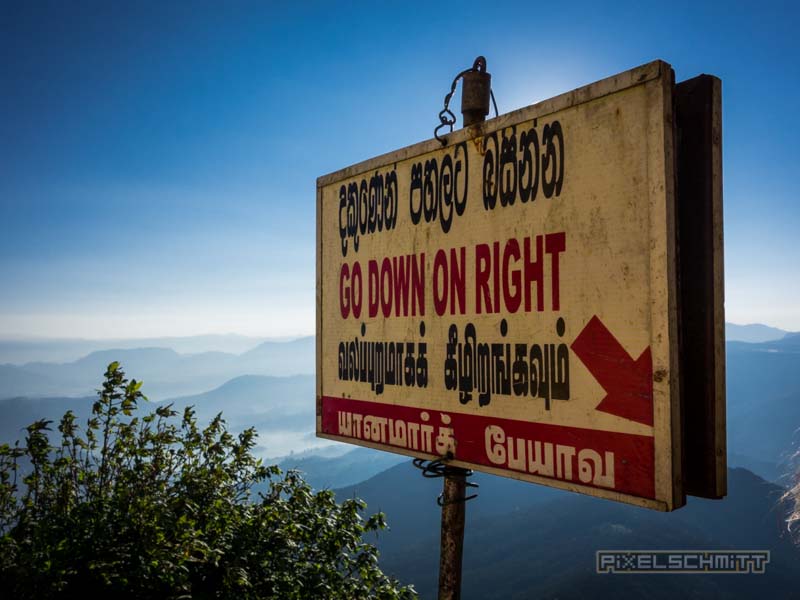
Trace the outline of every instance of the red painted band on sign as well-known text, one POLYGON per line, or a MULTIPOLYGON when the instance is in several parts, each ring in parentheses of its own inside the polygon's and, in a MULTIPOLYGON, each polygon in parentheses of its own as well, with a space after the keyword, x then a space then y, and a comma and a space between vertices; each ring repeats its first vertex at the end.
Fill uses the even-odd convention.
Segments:
POLYGON ((652 499, 655 495, 654 437, 587 429, 452 412, 445 412, 335 397, 322 396, 322 433, 363 441, 401 450, 422 453, 438 457, 452 451, 456 459, 479 466, 487 466, 513 473, 531 475, 652 499))

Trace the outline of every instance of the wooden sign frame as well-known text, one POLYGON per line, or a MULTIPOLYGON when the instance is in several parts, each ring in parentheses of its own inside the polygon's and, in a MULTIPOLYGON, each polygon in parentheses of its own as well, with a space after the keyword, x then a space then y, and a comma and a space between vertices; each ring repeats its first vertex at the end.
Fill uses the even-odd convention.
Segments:
POLYGON ((685 491, 688 495, 717 499, 727 495, 726 406, 725 367, 722 158, 722 104, 721 81, 712 75, 702 75, 675 85, 675 102, 677 153, 678 231, 680 306, 680 346, 684 455, 683 476, 685 491))

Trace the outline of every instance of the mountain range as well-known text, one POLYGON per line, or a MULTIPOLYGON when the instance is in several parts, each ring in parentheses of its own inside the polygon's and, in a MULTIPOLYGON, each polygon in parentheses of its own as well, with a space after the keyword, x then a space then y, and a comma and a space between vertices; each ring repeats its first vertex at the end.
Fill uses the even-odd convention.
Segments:
POLYGON ((779 340, 791 332, 777 328, 761 324, 748 324, 742 325, 731 323, 725 323, 725 333, 727 341, 739 341, 753 343, 758 343, 779 340))
MULTIPOLYGON (((175 409, 182 412, 185 407, 193 405, 199 424, 206 425, 217 413, 222 412, 230 431, 238 432, 253 425, 259 433, 257 453, 263 457, 276 457, 332 443, 315 437, 315 408, 308 398, 314 398, 314 376, 305 375, 278 377, 248 375, 237 377, 210 391, 199 394, 166 399, 160 402, 142 402, 138 408, 140 415, 150 412, 159 404, 172 404, 175 409)), ((67 408, 75 412, 79 422, 84 424, 90 413, 95 396, 73 398, 63 397, 33 398, 17 397, 0 400, 0 441, 9 442, 24 438, 24 427, 36 420, 44 418, 54 421, 53 430, 67 408)))
MULTIPOLYGON (((727 349, 728 466, 748 467, 729 469, 729 495, 722 502, 691 498, 687 506, 669 515, 478 473, 470 479, 479 484, 478 497, 468 503, 464 563, 463 598, 709 598, 800 597, 800 554, 786 530, 782 487, 767 481, 786 483, 800 420, 800 335, 757 328, 739 332, 734 325, 734 336, 767 335, 772 339, 751 342, 728 339, 727 349), (599 549, 650 549, 767 549, 772 555, 765 576, 717 575, 597 575, 594 552, 599 549)), ((384 510, 391 528, 376 537, 383 569, 416 586, 424 598, 435 598, 438 563, 440 512, 436 502, 442 481, 423 478, 406 457, 317 439, 315 433, 314 338, 303 338, 286 342, 265 341, 239 353, 214 351, 180 353, 169 347, 100 349, 69 363, 33 362, 0 365, 0 441, 12 441, 24 436, 24 426, 39 418, 58 419, 68 407, 86 419, 107 363, 117 359, 129 375, 145 382, 144 390, 153 402, 169 402, 178 410, 192 405, 202 424, 221 411, 233 432, 253 425, 259 432, 258 454, 285 469, 298 468, 316 489, 335 488, 338 499, 357 496, 367 501, 370 512, 384 510)), ((153 405, 145 402, 139 409, 151 410, 153 405)))
POLYGON ((154 347, 171 349, 180 354, 196 354, 204 352, 220 352, 240 354, 252 349, 262 342, 269 341, 288 341, 290 340, 246 336, 235 334, 209 334, 192 336, 172 337, 103 339, 35 338, 18 337, 14 338, 0 338, 0 364, 10 363, 17 365, 33 362, 65 363, 75 361, 91 353, 112 348, 125 349, 148 348, 154 347))
MULTIPOLYGON (((266 341, 241 354, 214 352, 183 354, 164 348, 141 348, 97 351, 70 363, 31 362, 24 365, 0 364, 0 426, 3 439, 17 439, 25 426, 37 418, 58 419, 68 407, 84 415, 88 410, 107 363, 118 360, 129 375, 145 382, 144 391, 152 401, 173 401, 178 408, 194 404, 200 418, 207 421, 221 409, 233 432, 253 425, 260 431, 260 456, 279 457, 294 452, 325 447, 330 442, 316 438, 313 401, 314 338, 308 337, 285 342, 266 341), (284 377, 305 371, 305 376, 284 377)), ((782 332, 780 338, 762 343, 727 342, 727 396, 729 465, 745 467, 772 481, 780 480, 787 469, 786 463, 794 451, 800 417, 800 384, 795 375, 800 365, 800 335, 782 332)), ((343 467, 335 460, 307 455, 295 465, 315 477, 317 473, 327 475, 319 480, 322 486, 342 486, 375 473, 366 456, 350 458, 349 467, 343 467)), ((390 465, 377 460, 373 464, 390 465)))
POLYGON ((93 393, 105 368, 110 362, 118 361, 132 377, 146 382, 148 397, 159 401, 170 397, 201 393, 219 386, 232 378, 243 375, 286 376, 315 373, 315 345, 313 336, 285 342, 264 342, 241 354, 208 351, 196 354, 181 354, 169 348, 118 348, 95 351, 80 359, 66 363, 30 362, 22 365, 10 364, 0 365, 0 398, 19 396, 37 397, 48 396, 82 396, 93 393))
POLYGON ((728 447, 731 452, 758 460, 784 466, 794 455, 800 435, 800 381, 797 376, 800 365, 800 335, 793 334, 776 341, 753 344, 730 342, 726 346, 728 447))
MULTIPOLYGON (((781 499, 782 489, 741 468, 729 470, 729 495, 720 501, 691 498, 687 506, 673 513, 664 513, 494 477, 475 477, 481 484, 478 497, 466 504, 462 594, 463 600, 645 598, 671 600, 677 598, 800 598, 800 550, 785 528, 786 505, 781 499), (597 550, 652 550, 768 550, 771 558, 763 575, 708 574, 642 575, 596 573, 597 550)), ((374 538, 381 551, 381 567, 405 583, 413 583, 423 599, 435 599, 438 579, 439 509, 434 500, 441 486, 440 480, 424 480, 410 464, 399 465, 363 483, 336 491, 339 499, 356 495, 367 501, 369 512, 384 509, 391 529, 374 538)))

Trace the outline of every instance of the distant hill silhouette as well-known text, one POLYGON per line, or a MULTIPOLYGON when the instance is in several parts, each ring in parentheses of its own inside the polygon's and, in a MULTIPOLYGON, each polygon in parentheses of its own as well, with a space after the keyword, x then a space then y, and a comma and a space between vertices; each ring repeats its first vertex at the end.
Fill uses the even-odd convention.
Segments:
POLYGON ((13 443, 18 440, 23 443, 26 433, 24 428, 41 418, 53 421, 52 429, 56 431, 58 421, 68 409, 73 411, 81 423, 84 423, 90 414, 95 397, 71 398, 50 397, 46 398, 36 398, 19 397, 0 400, 0 443, 13 443))
MULTIPOLYGON (((442 479, 426 479, 411 463, 411 458, 363 482, 335 490, 339 500, 356 496, 366 501, 371 512, 382 511, 389 515, 391 530, 380 534, 380 546, 383 552, 393 552, 417 541, 421 532, 438 533, 440 525, 440 513, 436 500, 441 491, 442 479)), ((566 492, 542 486, 533 485, 512 479, 477 473, 469 480, 478 484, 479 500, 469 501, 467 512, 473 518, 505 515, 548 500, 564 497, 566 492)))
POLYGON ((207 422, 221 411, 232 429, 239 430, 249 427, 256 427, 258 432, 264 434, 276 431, 287 431, 309 433, 315 431, 315 404, 308 399, 315 396, 315 379, 311 376, 276 377, 252 375, 247 375, 235 378, 208 392, 200 394, 167 399, 161 402, 171 403, 180 408, 193 405, 200 422, 207 422))
MULTIPOLYGON (((729 470, 729 496, 720 502, 691 498, 686 508, 667 514, 503 479, 481 476, 480 496, 467 504, 462 595, 463 600, 550 598, 570 599, 647 598, 670 600, 677 598, 800 598, 800 549, 789 540, 783 519, 785 508, 779 503, 781 489, 742 469, 729 470), (770 550, 772 558, 765 575, 599 575, 595 573, 595 552, 600 549, 705 549, 770 550)), ((439 508, 433 501, 441 486, 441 480, 426 481, 408 465, 400 465, 366 482, 337 492, 343 497, 356 493, 369 501, 369 511, 386 510, 391 531, 378 537, 382 568, 416 587, 423 599, 436 598, 439 542, 439 508)))
POLYGON ((283 458, 277 465, 283 470, 294 469, 301 471, 305 480, 316 489, 329 489, 347 486, 363 481, 383 472, 399 463, 408 462, 408 458, 396 454, 385 452, 380 452, 367 448, 357 447, 341 444, 348 450, 335 456, 324 456, 317 453, 307 453, 283 458))
POLYGON ((785 336, 788 332, 781 329, 761 324, 750 324, 740 325, 726 322, 725 327, 726 341, 739 341, 753 343, 758 343, 777 340, 785 336))
POLYGON ((182 354, 195 354, 205 352, 221 352, 240 354, 267 340, 261 337, 252 337, 233 334, 210 334, 193 336, 98 340, 74 339, 21 338, 0 339, 0 364, 9 363, 19 365, 34 362, 64 363, 74 361, 93 352, 110 348, 129 349, 155 347, 171 349, 182 354))
POLYGON ((756 344, 733 342, 727 343, 728 452, 775 464, 781 463, 792 454, 800 438, 800 376, 800 335, 789 335, 780 340, 756 344))
POLYGON ((0 365, 0 399, 21 396, 49 396, 61 394, 65 392, 58 382, 53 380, 50 376, 24 370, 12 365, 0 365))
POLYGON ((130 376, 146 382, 148 396, 157 400, 175 396, 200 393, 219 386, 232 378, 246 374, 280 376, 315 373, 314 337, 307 337, 287 342, 264 342, 239 355, 220 352, 206 352, 198 354, 180 354, 168 348, 154 348, 112 349, 97 351, 75 361, 63 364, 36 362, 19 365, 0 365, 0 399, 17 396, 81 396, 92 393, 98 385, 106 366, 113 361, 119 361, 130 376))
MULTIPOLYGON (((288 377, 250 376, 238 377, 211 391, 196 395, 172 398, 158 403, 148 402, 139 403, 139 411, 151 412, 157 405, 171 403, 178 412, 190 405, 194 407, 200 425, 206 425, 217 413, 222 412, 230 430, 237 432, 254 425, 258 432, 259 454, 263 456, 282 456, 293 450, 301 450, 313 444, 320 445, 314 436, 315 424, 315 406, 308 398, 313 398, 315 382, 311 375, 288 377)), ((87 418, 96 397, 13 398, 0 400, 0 442, 12 442, 25 437, 24 427, 38 419, 44 418, 54 421, 53 430, 66 410, 73 409, 82 424, 87 418)), ((99 377, 96 386, 100 385, 99 377)))

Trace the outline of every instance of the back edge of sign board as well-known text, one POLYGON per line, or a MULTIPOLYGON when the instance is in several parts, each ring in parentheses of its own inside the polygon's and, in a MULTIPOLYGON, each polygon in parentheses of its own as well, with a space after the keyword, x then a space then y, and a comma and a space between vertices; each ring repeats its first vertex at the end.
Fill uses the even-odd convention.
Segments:
MULTIPOLYGON (((676 222, 676 162, 674 118, 674 74, 670 65, 662 61, 656 61, 541 102, 448 134, 448 146, 481 136, 490 131, 500 130, 522 120, 538 118, 658 79, 662 91, 663 129, 658 139, 663 142, 664 171, 662 175, 665 193, 663 204, 656 202, 666 221, 666 231, 660 234, 664 245, 659 260, 659 268, 665 267, 667 310, 657 317, 668 329, 670 398, 669 405, 662 405, 662 414, 669 413, 669 439, 661 439, 669 448, 669 455, 658 460, 656 478, 662 493, 655 499, 628 495, 610 490, 592 488, 563 481, 462 462, 456 458, 448 463, 453 465, 568 490, 663 511, 675 510, 685 504, 682 471, 682 437, 680 395, 680 364, 678 354, 679 324, 678 272, 676 222)), ((435 140, 428 140, 362 162, 317 178, 317 189, 317 436, 420 458, 433 458, 418 451, 401 450, 361 439, 345 438, 322 431, 322 350, 321 341, 323 312, 320 308, 323 300, 321 226, 323 212, 322 189, 331 184, 389 164, 441 149, 441 144, 435 140)))
POLYGON ((721 119, 721 81, 714 76, 701 75, 676 85, 675 92, 677 170, 677 224, 679 263, 680 313, 680 354, 683 454, 683 479, 686 494, 718 500, 727 494, 725 357, 724 314, 721 119))

